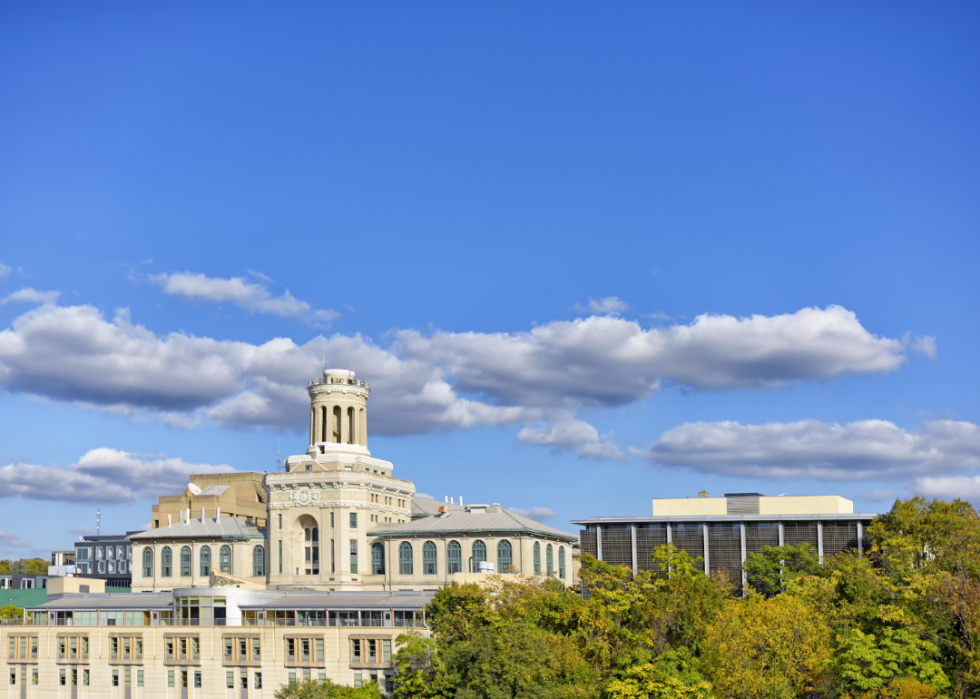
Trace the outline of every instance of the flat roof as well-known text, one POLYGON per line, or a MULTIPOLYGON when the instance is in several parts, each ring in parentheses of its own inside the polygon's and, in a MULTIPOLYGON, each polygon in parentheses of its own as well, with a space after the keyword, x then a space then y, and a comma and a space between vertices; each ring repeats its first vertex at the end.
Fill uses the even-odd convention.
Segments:
POLYGON ((354 591, 296 591, 286 593, 283 597, 263 602, 245 603, 238 605, 242 609, 326 609, 357 609, 423 608, 435 597, 435 591, 368 591, 364 592, 354 591))
POLYGON ((67 610, 101 610, 110 611, 160 609, 168 609, 172 607, 173 595, 169 593, 70 593, 65 595, 49 596, 46 603, 35 605, 30 609, 67 610))
POLYGON ((697 523, 754 522, 790 522, 823 521, 871 521, 878 515, 871 513, 852 513, 836 514, 788 515, 757 515, 753 514, 739 515, 661 516, 647 516, 625 517, 621 516, 605 517, 594 517, 587 519, 571 520, 571 524, 585 525, 589 524, 672 523, 697 523))

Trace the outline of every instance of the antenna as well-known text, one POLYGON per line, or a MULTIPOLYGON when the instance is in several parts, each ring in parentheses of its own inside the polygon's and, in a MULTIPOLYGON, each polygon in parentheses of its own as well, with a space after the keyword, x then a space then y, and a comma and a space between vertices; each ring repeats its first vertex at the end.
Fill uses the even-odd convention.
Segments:
POLYGON ((101 524, 101 509, 97 510, 97 536, 100 536, 101 524))
POLYGON ((281 433, 277 432, 277 474, 280 470, 280 434, 281 433))

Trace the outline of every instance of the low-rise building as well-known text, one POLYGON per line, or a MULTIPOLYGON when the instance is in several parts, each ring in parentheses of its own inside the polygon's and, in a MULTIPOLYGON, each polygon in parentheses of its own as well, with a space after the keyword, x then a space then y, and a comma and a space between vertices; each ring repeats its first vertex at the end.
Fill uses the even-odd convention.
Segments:
POLYGON ((569 585, 577 578, 578 562, 574 557, 577 552, 575 537, 505 509, 498 504, 476 504, 451 508, 430 499, 415 497, 412 508, 435 513, 402 523, 386 525, 368 533, 372 540, 369 565, 362 580, 363 585, 388 589, 435 589, 450 582, 454 574, 487 572, 553 577, 569 585))
POLYGON ((763 546, 808 543, 815 549, 821 561, 849 548, 861 553, 867 549, 866 530, 875 514, 853 514, 853 502, 840 496, 781 496, 769 497, 756 493, 739 493, 711 498, 703 490, 699 497, 653 499, 653 517, 594 517, 572 522, 583 527, 580 534, 581 550, 607 563, 631 567, 635 571, 653 569, 651 557, 657 547, 670 543, 701 561, 697 564, 700 570, 725 576, 732 584, 736 592, 741 592, 747 583, 743 567, 749 553, 758 553, 763 546))
POLYGON ((162 496, 152 508, 151 529, 165 527, 180 522, 183 514, 188 510, 195 514, 203 510, 202 517, 236 517, 260 527, 265 527, 267 523, 267 498, 263 474, 252 472, 232 472, 190 476, 190 481, 182 494, 177 496, 162 496))
POLYGON ((75 544, 75 572, 77 576, 104 579, 108 587, 121 588, 129 588, 132 584, 132 546, 128 537, 139 532, 132 531, 122 535, 103 535, 83 536, 75 544))
POLYGON ((292 680, 323 679, 354 686, 373 681, 390 692, 397 636, 410 629, 427 635, 424 610, 433 594, 420 592, 351 592, 250 590, 222 587, 201 589, 187 587, 167 593, 119 594, 49 594, 46 604, 25 610, 24 625, 0 625, 6 697, 115 697, 119 699, 142 699, 153 696, 187 699, 272 698, 276 689, 292 680))

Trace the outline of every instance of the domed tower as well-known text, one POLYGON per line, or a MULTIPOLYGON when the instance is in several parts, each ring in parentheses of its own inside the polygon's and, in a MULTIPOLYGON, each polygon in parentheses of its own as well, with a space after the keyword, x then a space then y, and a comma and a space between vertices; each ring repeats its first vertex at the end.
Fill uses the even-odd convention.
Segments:
POLYGON ((354 370, 324 369, 322 379, 313 380, 309 383, 308 390, 311 399, 309 455, 313 457, 331 452, 370 454, 367 448, 367 402, 371 391, 367 382, 356 380, 354 370))
POLYGON ((382 589, 384 572, 393 564, 369 534, 379 528, 411 521, 411 499, 416 489, 413 482, 393 477, 393 463, 372 457, 367 447, 367 402, 371 392, 366 382, 357 380, 352 370, 324 369, 322 377, 310 381, 309 444, 305 454, 287 457, 284 471, 265 475, 269 512, 267 534, 269 557, 267 584, 280 589, 310 588, 336 590, 382 589))

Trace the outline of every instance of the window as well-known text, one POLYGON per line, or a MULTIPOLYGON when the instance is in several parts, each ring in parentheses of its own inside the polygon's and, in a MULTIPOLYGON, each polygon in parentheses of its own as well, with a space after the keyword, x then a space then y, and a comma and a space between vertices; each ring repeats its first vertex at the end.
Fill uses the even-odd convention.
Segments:
POLYGON ((137 673, 136 684, 137 687, 144 687, 144 673, 143 669, 137 669, 137 673))
POLYGON ((105 573, 106 571, 106 562, 104 561, 99 561, 98 564, 98 572, 101 573, 105 573))
POLYGON ((206 545, 201 548, 199 555, 199 559, 200 575, 203 577, 208 577, 211 571, 211 550, 209 546, 206 545))
POLYGON ((546 572, 549 577, 554 574, 553 551, 553 546, 549 543, 546 547, 546 572))
POLYGON ((253 576, 265 576, 265 553, 263 545, 256 545, 253 550, 253 576))
POLYGON ((256 689, 262 689, 262 672, 254 672, 254 678, 253 687, 256 689))
POLYGON ((119 687, 119 671, 115 668, 112 672, 112 687, 119 687))
POLYGON ((448 541, 447 550, 447 574, 459 573, 462 572, 462 558, 461 547, 458 541, 448 541))
POLYGON ((161 555, 161 577, 171 577, 172 573, 172 552, 169 546, 165 546, 162 550, 161 555))
POLYGON ((190 577, 191 575, 192 558, 191 549, 189 546, 183 546, 180 551, 180 573, 181 577, 190 577))
POLYGON ((281 530, 282 530, 282 514, 279 514, 278 517, 278 529, 281 530))
POLYGON ((282 540, 278 540, 278 573, 282 575, 283 569, 282 540))
POLYGON ((143 550, 142 557, 143 577, 148 578, 153 578, 153 569, 154 559, 152 547, 145 547, 143 550))
POLYGON ((232 574, 232 552, 231 547, 227 545, 223 545, 220 550, 220 572, 232 574))
POLYGON ((399 545, 399 575, 412 575, 414 571, 413 566, 413 551, 412 546, 409 542, 405 541, 399 545))
MULTIPOLYGON (((62 686, 66 686, 66 671, 65 669, 61 669, 59 674, 60 684, 62 686)), ((11 684, 15 683, 12 680, 11 684)))
POLYGON ((437 551, 435 543, 431 541, 428 541, 423 544, 423 575, 435 575, 437 572, 437 551))
POLYGON ((311 463, 307 463, 306 466, 306 472, 312 472, 312 465, 311 463))
POLYGON ((34 668, 32 672, 32 685, 38 685, 39 673, 38 669, 34 668))
POLYGON ((330 516, 330 527, 333 528, 334 528, 334 512, 331 511, 330 516))
POLYGON ((540 542, 535 542, 533 548, 533 573, 538 576, 541 572, 541 551, 540 542))
POLYGON ((16 669, 12 668, 11 668, 9 672, 9 684, 14 685, 16 684, 16 669))
MULTIPOLYGON (((37 659, 38 655, 38 636, 11 636, 9 639, 9 658, 14 659, 37 659)), ((59 643, 64 643, 64 639, 59 639, 59 643)), ((61 645, 62 658, 64 651, 61 645)))
POLYGON ((175 687, 175 674, 174 670, 168 670, 168 687, 172 688, 175 687))
POLYGON ((260 643, 260 638, 256 637, 226 637, 224 640, 224 661, 239 661, 248 662, 261 660, 260 643))
POLYGON ((357 548, 357 539, 350 539, 350 572, 353 574, 358 574, 357 548))
POLYGON ((565 579, 565 551, 563 546, 559 546, 558 553, 558 562, 559 578, 563 580, 565 579))
POLYGON ((371 551, 371 575, 385 575, 385 566, 384 545, 380 542, 376 542, 372 544, 371 551))
POLYGON ((486 562, 486 544, 481 540, 476 540, 472 545, 472 568, 471 572, 479 572, 479 562, 486 562))
POLYGON ((354 688, 358 688, 362 687, 363 682, 361 673, 354 673, 354 688))
POLYGON ((357 514, 356 512, 352 512, 351 514, 350 512, 350 528, 352 529, 356 529, 357 527, 357 514))
POLYGON ((512 546, 510 542, 503 539, 502 541, 498 542, 497 551, 497 573, 505 573, 510 572, 512 565, 512 546))
POLYGON ((202 688, 202 675, 201 671, 194 671, 194 688, 202 688))
POLYGON ((115 568, 116 564, 115 561, 108 561, 108 573, 113 574, 111 573, 115 573, 115 568))
MULTIPOLYGON (((82 682, 84 686, 88 686, 90 683, 90 674, 88 669, 83 669, 82 682)), ((142 673, 142 671, 139 672, 142 673)))
POLYGON ((234 671, 226 671, 226 688, 230 689, 234 689, 234 671))
POLYGON ((330 541, 331 572, 331 574, 335 574, 335 558, 334 541, 332 538, 330 541))

